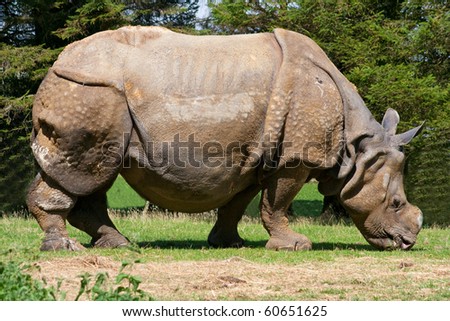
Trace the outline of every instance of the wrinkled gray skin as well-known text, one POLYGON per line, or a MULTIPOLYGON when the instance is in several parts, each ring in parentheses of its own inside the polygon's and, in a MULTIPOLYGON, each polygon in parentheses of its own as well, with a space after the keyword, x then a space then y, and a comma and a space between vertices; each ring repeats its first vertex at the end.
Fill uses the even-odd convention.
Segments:
POLYGON ((339 72, 315 43, 303 35, 280 29, 270 34, 227 36, 187 36, 156 27, 128 27, 113 31, 102 32, 70 45, 63 51, 39 88, 33 108, 33 127, 32 149, 41 170, 29 189, 28 206, 45 233, 41 250, 81 250, 83 246, 68 236, 65 225, 66 221, 92 236, 92 245, 100 247, 120 247, 129 241, 119 233, 108 216, 105 193, 120 173, 141 196, 162 207, 183 212, 199 212, 219 208, 217 221, 208 238, 209 244, 219 247, 241 246, 243 242, 237 231, 237 225, 248 203, 258 192, 262 192, 260 206, 262 221, 270 236, 266 248, 280 250, 296 250, 311 249, 311 243, 307 237, 290 230, 286 214, 287 208, 304 183, 313 178, 319 180, 319 190, 325 195, 336 195, 368 242, 380 249, 410 249, 422 225, 422 212, 406 200, 403 185, 404 155, 398 150, 418 133, 419 127, 399 135, 394 134, 400 117, 394 110, 388 109, 381 125, 375 121, 355 89, 339 72))

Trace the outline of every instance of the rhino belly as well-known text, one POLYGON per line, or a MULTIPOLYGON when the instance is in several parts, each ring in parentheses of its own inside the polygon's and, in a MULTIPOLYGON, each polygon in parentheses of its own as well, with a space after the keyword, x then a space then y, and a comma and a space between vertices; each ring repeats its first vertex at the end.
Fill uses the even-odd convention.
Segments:
POLYGON ((222 206, 228 203, 234 196, 248 187, 256 183, 256 169, 252 168, 244 169, 238 167, 230 168, 222 167, 212 168, 203 166, 195 168, 191 166, 185 168, 181 168, 172 165, 161 170, 150 168, 142 168, 136 160, 131 160, 131 166, 122 170, 121 174, 133 189, 138 192, 141 196, 160 207, 176 211, 185 212, 202 212, 211 210, 222 206))
POLYGON ((211 96, 192 99, 167 99, 158 106, 153 106, 134 119, 136 126, 127 153, 127 157, 122 174, 132 187, 145 198, 164 208, 186 212, 200 212, 210 210, 225 205, 237 194, 249 186, 257 183, 257 171, 261 158, 262 150, 261 135, 264 123, 266 101, 265 97, 242 93, 234 95, 221 96, 214 100, 211 96))

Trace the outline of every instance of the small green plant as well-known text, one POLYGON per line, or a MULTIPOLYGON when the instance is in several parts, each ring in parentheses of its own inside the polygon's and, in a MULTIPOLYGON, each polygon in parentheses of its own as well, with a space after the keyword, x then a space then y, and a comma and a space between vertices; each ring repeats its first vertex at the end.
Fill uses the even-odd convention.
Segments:
POLYGON ((130 264, 127 262, 123 262, 119 273, 115 279, 114 285, 108 287, 108 283, 110 276, 105 272, 98 273, 94 278, 94 283, 91 287, 92 275, 88 273, 81 274, 81 283, 79 291, 75 301, 79 300, 84 293, 90 301, 148 301, 152 299, 147 293, 139 288, 140 283, 142 282, 140 278, 124 272, 124 269, 130 264))
POLYGON ((48 286, 43 282, 35 280, 28 274, 24 272, 31 267, 27 265, 22 266, 14 262, 0 262, 0 301, 47 301, 64 300, 65 296, 64 292, 60 291, 61 282, 59 282, 56 288, 52 286, 48 286))

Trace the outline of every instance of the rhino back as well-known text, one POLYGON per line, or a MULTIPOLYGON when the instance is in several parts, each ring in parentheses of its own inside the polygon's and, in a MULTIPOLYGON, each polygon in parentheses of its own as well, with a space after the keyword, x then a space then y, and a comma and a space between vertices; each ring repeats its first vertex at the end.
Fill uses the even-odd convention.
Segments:
POLYGON ((54 72, 60 77, 86 85, 114 87, 125 94, 129 108, 142 124, 144 129, 153 141, 166 141, 173 138, 175 128, 184 130, 182 134, 195 133, 198 139, 227 138, 222 143, 245 139, 260 140, 265 115, 273 84, 282 61, 281 49, 272 34, 221 36, 192 36, 175 33, 161 27, 125 27, 117 30, 101 32, 70 45, 64 50, 53 67, 54 72), (213 127, 215 131, 215 136, 211 131, 213 127))
POLYGON ((173 134, 188 135, 194 133, 197 139, 204 141, 214 139, 223 143, 253 139, 258 141, 273 83, 281 61, 280 50, 271 34, 220 37, 214 36, 189 36, 169 32, 158 38, 142 43, 131 50, 124 65, 124 86, 129 105, 153 140, 158 141, 166 141, 173 138, 173 134))

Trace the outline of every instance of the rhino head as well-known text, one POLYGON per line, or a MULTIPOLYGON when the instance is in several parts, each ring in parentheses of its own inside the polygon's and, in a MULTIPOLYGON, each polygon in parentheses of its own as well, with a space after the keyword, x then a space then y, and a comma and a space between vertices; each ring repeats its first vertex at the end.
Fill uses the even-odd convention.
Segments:
POLYGON ((348 212, 357 227, 368 242, 378 249, 399 249, 408 250, 415 244, 417 236, 422 226, 423 216, 421 210, 408 202, 404 191, 403 180, 403 173, 405 161, 405 157, 400 147, 411 141, 419 132, 423 124, 402 134, 395 134, 399 118, 398 112, 389 108, 382 121, 382 128, 377 134, 361 137, 355 145, 354 158, 351 165, 352 169, 345 181, 339 195, 340 202, 348 212))

